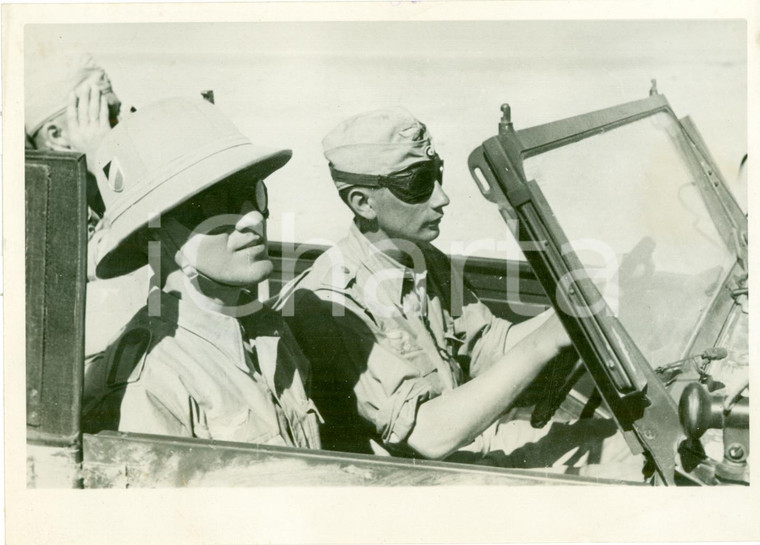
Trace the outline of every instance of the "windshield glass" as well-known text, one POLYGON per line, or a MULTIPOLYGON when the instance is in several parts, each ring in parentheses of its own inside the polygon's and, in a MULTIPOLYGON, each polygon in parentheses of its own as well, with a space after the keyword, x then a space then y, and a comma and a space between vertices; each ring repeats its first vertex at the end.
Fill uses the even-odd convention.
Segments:
POLYGON ((682 358, 695 329, 735 259, 714 225, 697 186, 698 177, 704 175, 690 166, 682 150, 684 136, 676 121, 666 113, 657 113, 642 120, 524 159, 526 177, 537 182, 572 246, 589 273, 605 279, 605 298, 653 367, 682 358))

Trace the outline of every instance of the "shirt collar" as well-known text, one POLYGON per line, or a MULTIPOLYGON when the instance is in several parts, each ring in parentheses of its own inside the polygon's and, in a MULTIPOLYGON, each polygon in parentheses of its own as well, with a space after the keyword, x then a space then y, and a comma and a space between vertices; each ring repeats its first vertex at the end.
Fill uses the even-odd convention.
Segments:
MULTIPOLYGON (((245 337, 253 334, 243 335, 241 321, 233 317, 217 312, 202 308, 187 289, 180 289, 180 291, 168 293, 160 289, 160 316, 164 319, 175 322, 181 327, 204 339, 212 344, 221 351, 243 371, 248 373, 248 367, 246 363, 243 342, 245 337)), ((149 310, 151 305, 150 300, 149 295, 149 310)))
POLYGON ((361 255, 361 265, 378 283, 378 296, 386 298, 395 305, 401 305, 404 294, 404 281, 410 281, 412 288, 419 292, 424 289, 427 273, 426 268, 415 270, 399 262, 380 250, 360 231, 354 221, 349 230, 348 241, 349 247, 361 255))

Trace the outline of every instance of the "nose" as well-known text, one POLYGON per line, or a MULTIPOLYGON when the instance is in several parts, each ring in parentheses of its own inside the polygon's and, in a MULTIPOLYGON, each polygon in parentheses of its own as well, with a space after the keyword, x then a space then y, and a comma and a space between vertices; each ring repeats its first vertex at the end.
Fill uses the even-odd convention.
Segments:
POLYGON ((234 228, 238 231, 252 231, 263 236, 265 235, 266 219, 263 214, 254 207, 252 202, 247 200, 243 204, 241 208, 241 216, 234 228))
POLYGON ((430 203, 433 208, 442 208, 450 204, 450 199, 442 188, 440 182, 436 181, 435 184, 432 196, 431 195, 430 203))

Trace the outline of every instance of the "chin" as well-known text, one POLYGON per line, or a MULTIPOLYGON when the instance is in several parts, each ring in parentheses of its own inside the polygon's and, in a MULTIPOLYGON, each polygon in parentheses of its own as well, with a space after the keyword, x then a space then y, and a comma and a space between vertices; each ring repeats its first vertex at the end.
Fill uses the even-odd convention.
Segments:
POLYGON ((245 287, 255 285, 269 278, 273 270, 273 264, 268 259, 245 264, 235 268, 236 270, 229 270, 224 279, 219 279, 222 283, 233 286, 245 287))
POLYGON ((417 240, 420 242, 427 243, 431 242, 437 238, 440 234, 440 230, 436 228, 437 229, 427 229, 420 233, 420 235, 417 240))
POLYGON ((247 266, 247 270, 245 275, 246 285, 256 284, 269 278, 273 271, 273 263, 269 259, 258 261, 247 266))

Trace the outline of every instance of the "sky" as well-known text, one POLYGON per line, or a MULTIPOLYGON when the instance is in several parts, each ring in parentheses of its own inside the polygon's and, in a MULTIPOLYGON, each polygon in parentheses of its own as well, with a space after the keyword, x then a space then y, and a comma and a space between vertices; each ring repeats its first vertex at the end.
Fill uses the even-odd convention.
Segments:
MULTIPOLYGON (((344 234, 351 216, 335 194, 322 152, 321 138, 349 115, 387 106, 404 106, 427 125, 446 164, 445 187, 451 199, 438 244, 445 252, 458 242, 488 238, 498 241, 512 241, 496 209, 481 198, 466 168, 468 153, 496 132, 502 102, 510 102, 516 129, 520 129, 646 97, 653 77, 678 116, 689 115, 695 120, 726 178, 736 191, 740 202, 746 202, 743 188, 734 184, 741 157, 747 152, 746 31, 743 21, 608 21, 360 22, 60 25, 27 27, 27 40, 50 39, 64 47, 74 44, 92 52, 107 70, 123 103, 137 107, 168 96, 197 96, 202 89, 214 89, 218 106, 257 144, 293 149, 293 160, 269 179, 272 209, 271 238, 332 244, 344 234)), ((503 257, 503 253, 485 248, 475 253, 503 257)), ((513 246, 510 257, 520 254, 513 246)))

